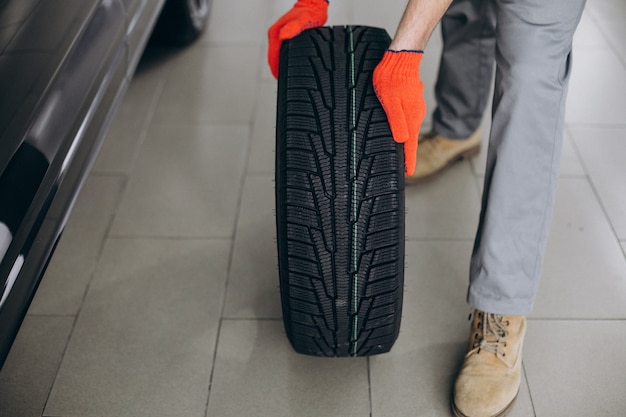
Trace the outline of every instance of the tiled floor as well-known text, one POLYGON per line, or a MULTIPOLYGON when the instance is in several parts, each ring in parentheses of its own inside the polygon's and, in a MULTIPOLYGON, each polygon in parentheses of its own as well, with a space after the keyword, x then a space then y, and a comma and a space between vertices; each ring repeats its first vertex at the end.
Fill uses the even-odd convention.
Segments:
MULTIPOLYGON (((201 40, 186 51, 150 51, 141 65, 8 360, 0 375, 0 417, 153 417, 448 416, 450 386, 461 359, 468 325, 465 298, 468 264, 478 213, 484 154, 470 162, 461 162, 436 181, 407 190, 407 278, 402 334, 391 353, 367 359, 318 359, 294 354, 282 330, 277 279, 273 208, 273 152, 276 84, 265 65, 265 30, 294 0, 214 0, 209 29, 201 40)), ((575 60, 567 117, 566 141, 555 217, 542 284, 527 336, 522 389, 512 416, 626 416, 626 90, 626 3, 622 0, 590 0, 575 41, 575 60)), ((329 24, 362 24, 385 27, 392 34, 406 1, 346 0, 331 2, 329 24)), ((441 41, 436 33, 426 53, 422 73, 426 85, 433 87, 441 41)), ((430 109, 434 107, 432 88, 426 88, 430 109)))

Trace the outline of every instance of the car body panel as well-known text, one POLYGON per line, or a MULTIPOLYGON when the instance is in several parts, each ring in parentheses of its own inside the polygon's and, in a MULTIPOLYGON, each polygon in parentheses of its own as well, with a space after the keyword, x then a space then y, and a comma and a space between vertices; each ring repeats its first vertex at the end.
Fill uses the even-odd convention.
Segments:
POLYGON ((6 357, 84 180, 94 161, 109 123, 126 89, 157 18, 163 6, 162 0, 0 0, 0 366, 6 357))

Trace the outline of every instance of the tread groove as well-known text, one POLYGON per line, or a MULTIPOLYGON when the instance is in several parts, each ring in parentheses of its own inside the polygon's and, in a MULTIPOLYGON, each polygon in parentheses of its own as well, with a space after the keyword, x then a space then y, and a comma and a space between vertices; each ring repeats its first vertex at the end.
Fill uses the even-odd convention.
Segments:
POLYGON ((276 149, 276 214, 279 270, 283 319, 287 336, 297 352, 318 356, 359 356, 383 353, 390 349, 399 333, 402 299, 404 264, 404 170, 402 147, 393 142, 386 117, 371 87, 371 74, 391 39, 383 29, 358 27, 326 27, 309 30, 284 43, 281 53, 279 73, 287 76, 279 77, 276 149))

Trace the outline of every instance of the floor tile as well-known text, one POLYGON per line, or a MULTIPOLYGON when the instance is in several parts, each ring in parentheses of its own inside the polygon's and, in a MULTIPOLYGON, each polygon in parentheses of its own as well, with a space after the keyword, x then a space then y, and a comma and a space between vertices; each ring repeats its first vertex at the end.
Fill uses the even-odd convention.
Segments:
MULTIPOLYGON (((276 82, 267 65, 267 28, 293 6, 294 0, 259 2, 213 0, 208 30, 190 48, 148 48, 116 115, 101 152, 29 312, 15 347, 0 374, 0 417, 161 417, 265 417, 328 417, 449 416, 451 386, 462 360, 469 326, 466 298, 470 258, 478 219, 492 108, 488 104, 481 126, 484 147, 478 157, 458 163, 435 180, 407 188, 405 292, 401 333, 391 352, 366 359, 320 359, 294 354, 282 325, 276 254, 273 181, 275 160, 276 82)), ((574 40, 573 66, 557 201, 541 285, 529 326, 524 359, 525 377, 511 417, 614 416, 623 415, 626 335, 626 173, 620 156, 625 155, 626 67, 626 3, 622 0, 589 0, 574 40)), ((348 0, 330 3, 328 25, 365 25, 383 28, 393 35, 407 0, 348 0)), ((440 28, 435 28, 420 68, 428 110, 421 131, 429 131, 442 43, 440 28)))
POLYGON ((150 46, 145 51, 138 65, 138 67, 120 106, 117 110, 115 118, 117 122, 123 122, 128 126, 141 127, 152 120, 152 114, 155 105, 160 95, 172 65, 172 61, 177 61, 180 50, 165 48, 161 48, 150 46))
POLYGON ((423 59, 420 64, 420 78, 425 85, 424 94, 424 99, 426 103, 427 110, 427 114, 423 121, 420 129, 420 133, 424 133, 429 132, 432 127, 432 115, 438 105, 435 98, 435 85, 437 78, 439 68, 440 58, 442 48, 441 33, 439 25, 434 31, 430 41, 424 53, 423 59))
MULTIPOLYGON (((447 417, 452 415, 450 401, 453 384, 464 353, 459 347, 461 343, 444 343, 426 342, 403 354, 391 353, 372 359, 372 417, 401 416, 430 417, 438 416, 447 417)), ((523 379, 517 399, 508 417, 534 417, 533 405, 526 380, 523 379)))
POLYGON ((592 1, 588 1, 588 6, 582 17, 574 37, 574 54, 576 54, 579 47, 591 47, 607 49, 607 42, 600 28, 596 22, 597 20, 590 16, 590 7, 593 3, 592 1))
POLYGON ((560 165, 560 176, 585 176, 586 174, 585 170, 582 164, 575 147, 574 148, 572 135, 568 129, 566 129, 564 135, 564 139, 560 165))
MULTIPOLYGON (((390 353, 371 358, 372 417, 397 416, 449 416, 451 387, 461 364, 469 329, 468 316, 470 309, 465 302, 468 278, 469 262, 472 246, 472 242, 408 242, 406 249, 408 266, 406 270, 403 318, 400 337, 390 353)), ((512 416, 532 416, 532 407, 526 384, 524 382, 512 416)))
POLYGON ((250 174, 257 174, 261 173, 273 174, 275 166, 276 123, 277 113, 276 103, 277 97, 277 88, 276 81, 260 82, 260 88, 257 100, 255 114, 252 126, 251 143, 251 147, 246 171, 250 174))
POLYGON ((354 3, 355 20, 358 24, 384 28, 392 36, 394 35, 403 12, 406 5, 406 1, 396 0, 385 2, 385 6, 382 8, 380 2, 373 0, 361 0, 354 3))
POLYGON ((247 176, 242 199, 235 238, 232 263, 230 270, 224 315, 225 317, 252 318, 281 318, 281 310, 276 248, 276 230, 274 186, 273 177, 265 176, 247 176))
POLYGON ((272 0, 270 6, 267 8, 270 9, 270 14, 267 19, 266 23, 267 23, 266 27, 269 27, 274 22, 279 19, 279 18, 293 7, 294 3, 290 0, 272 0))
POLYGON ((566 111, 566 122, 571 125, 606 124, 622 124, 624 120, 624 110, 626 106, 626 97, 623 93, 626 89, 626 67, 612 51, 590 47, 579 48, 574 54, 572 71, 566 111))
POLYGON ((161 416, 204 416, 230 245, 229 241, 151 240, 114 239, 108 241, 98 270, 90 288, 45 411, 46 415, 63 416, 99 417, 106 415, 122 417, 161 416))
POLYGON ((261 46, 261 51, 257 54, 256 71, 256 75, 259 80, 264 83, 268 82, 277 83, 277 79, 272 75, 268 62, 267 52, 268 48, 268 42, 266 39, 261 46))
POLYGON ((68 339, 74 322, 74 317, 55 317, 27 316, 24 321, 10 353, 0 374, 0 417, 41 417, 52 384, 54 380, 68 339))
POLYGON ((91 175, 86 183, 79 197, 54 255, 42 280, 29 310, 29 314, 41 314, 74 315, 78 314, 88 285, 93 274, 103 245, 104 239, 122 194, 124 179, 120 177, 91 175))
POLYGON ((615 416, 622 415, 626 409, 626 398, 624 394, 624 369, 626 369, 626 321, 536 321, 532 320, 529 324, 525 345, 524 362, 533 402, 537 416, 563 417, 580 416, 615 416))
POLYGON ((622 1, 618 0, 589 0, 587 7, 588 11, 597 17, 612 17, 617 18, 619 17, 626 18, 626 5, 622 1))
POLYGON ((626 4, 619 0, 594 0, 588 2, 587 8, 588 13, 596 24, 603 35, 607 46, 611 48, 620 58, 626 68, 626 51, 622 41, 626 35, 626 4))
POLYGON ((405 248, 406 255, 405 286, 402 331, 397 345, 393 350, 403 349, 404 344, 419 342, 415 332, 428 332, 433 341, 449 340, 450 334, 457 341, 464 341, 467 324, 465 319, 471 308, 465 302, 469 277, 469 266, 473 243, 469 241, 407 241, 405 248), (462 330, 456 332, 447 330, 443 334, 437 331, 455 326, 452 330, 462 330))
POLYGON ((406 247, 407 268, 405 272, 405 287, 403 305, 403 316, 399 338, 390 353, 371 358, 372 417, 394 415, 449 415, 449 398, 450 388, 459 364, 468 330, 466 318, 469 310, 465 300, 471 243, 463 242, 414 242, 408 241, 406 247))
POLYGON ((294 353, 285 336, 281 321, 264 321, 224 320, 221 329, 207 417, 241 416, 270 417, 317 417, 321 416, 336 417, 370 417, 367 362, 366 358, 320 358, 304 356, 294 353))
MULTIPOLYGON (((472 247, 472 242, 444 241, 436 241, 420 242, 408 241, 405 248, 407 265, 404 282, 405 285, 401 331, 398 340, 392 350, 392 356, 404 357, 412 355, 415 351, 432 345, 447 346, 449 352, 462 352, 469 325, 466 319, 471 308, 465 302, 468 283, 469 264, 472 247)), ((447 359, 453 363, 459 358, 452 356, 447 359)), ((381 360, 387 355, 380 355, 381 360)))
POLYGON ((118 119, 114 119, 105 139, 103 146, 94 165, 94 172, 105 174, 112 174, 123 175, 128 174, 137 155, 138 150, 145 137, 145 127, 130 126, 125 122, 118 119))
POLYGON ((207 46, 197 45, 194 47, 180 52, 175 59, 170 60, 171 69, 155 113, 155 124, 204 124, 217 122, 228 123, 251 123, 257 91, 256 75, 259 52, 259 46, 207 46))
POLYGON ((353 2, 347 1, 342 2, 335 2, 331 5, 329 5, 328 12, 328 20, 326 25, 331 26, 340 25, 352 25, 361 24, 355 20, 355 6, 353 2))
POLYGON ((626 318, 626 260, 618 242, 588 182, 584 179, 567 179, 560 180, 553 224, 546 254, 543 275, 532 317, 552 318, 626 318))
POLYGON ((134 161, 139 147, 145 137, 145 128, 152 119, 156 103, 162 92, 165 80, 169 69, 168 62, 177 51, 170 49, 161 49, 151 46, 145 52, 140 61, 136 72, 120 105, 117 110, 94 166, 94 172, 128 174, 134 161))
POLYGON ((626 17, 622 15, 621 17, 615 17, 599 20, 601 26, 606 34, 606 39, 611 46, 614 53, 618 56, 625 67, 626 67, 626 50, 624 49, 622 40, 626 38, 626 17))
POLYGON ((414 185, 407 185, 405 193, 406 217, 406 235, 408 239, 473 239, 476 232, 480 208, 480 201, 470 166, 466 160, 454 165, 443 174, 425 183, 414 185))
POLYGON ((152 127, 145 142, 112 227, 112 234, 127 236, 177 236, 200 237, 232 237, 241 183, 247 151, 249 130, 246 126, 217 125, 213 126, 168 126, 152 127))
POLYGON ((200 43, 207 43, 223 45, 228 44, 255 44, 259 45, 266 36, 268 27, 267 22, 270 8, 268 8, 267 2, 250 2, 246 0, 231 0, 227 1, 214 1, 211 5, 211 13, 206 31, 201 38, 200 43))
POLYGON ((612 224, 616 234, 621 239, 626 239, 626 169, 623 158, 626 153, 626 126, 611 128, 612 127, 583 128, 572 129, 572 134, 583 161, 588 171, 591 181, 612 224))

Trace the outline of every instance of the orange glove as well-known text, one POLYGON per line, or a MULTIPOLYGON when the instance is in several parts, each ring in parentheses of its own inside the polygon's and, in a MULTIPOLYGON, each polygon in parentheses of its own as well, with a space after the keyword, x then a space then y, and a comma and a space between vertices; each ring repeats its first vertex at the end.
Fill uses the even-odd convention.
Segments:
POLYGON ((419 75, 419 66, 423 55, 423 51, 399 51, 387 50, 384 54, 382 59, 375 69, 373 75, 373 84, 375 92, 387 116, 393 137, 396 142, 404 144, 405 164, 405 174, 411 176, 415 170, 419 130, 426 112, 426 105, 423 95, 423 84, 419 75))
POLYGON ((269 41, 268 59, 271 71, 276 79, 278 76, 279 56, 282 43, 284 40, 291 39, 307 29, 319 27, 325 24, 327 19, 328 0, 298 0, 290 11, 289 11, 274 23, 268 31, 269 41))

